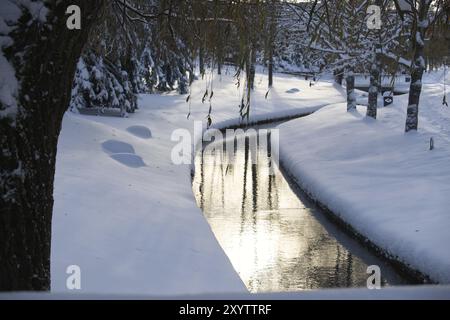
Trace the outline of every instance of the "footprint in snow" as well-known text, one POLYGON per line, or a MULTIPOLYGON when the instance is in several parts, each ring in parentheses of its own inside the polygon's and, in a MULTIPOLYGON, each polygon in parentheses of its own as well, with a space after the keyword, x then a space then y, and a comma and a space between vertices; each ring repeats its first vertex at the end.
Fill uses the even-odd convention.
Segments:
POLYGON ((141 157, 137 155, 133 154, 129 154, 123 153, 125 154, 114 154, 110 155, 111 158, 131 168, 136 168, 145 167, 146 165, 141 157))
POLYGON ((294 88, 287 90, 286 93, 290 93, 291 94, 300 92, 301 91, 297 88, 294 88))
POLYGON ((102 147, 105 152, 110 155, 111 158, 128 167, 133 168, 137 168, 146 166, 146 165, 141 157, 135 154, 135 149, 131 144, 124 142, 116 140, 108 140, 102 143, 102 147))
POLYGON ((148 139, 152 138, 152 134, 149 128, 148 128, 144 126, 134 125, 136 126, 131 126, 127 128, 127 131, 132 134, 140 138, 144 139, 148 139))
POLYGON ((102 143, 103 150, 109 154, 122 153, 127 153, 134 154, 135 152, 134 148, 131 144, 124 142, 116 140, 108 140, 102 143))

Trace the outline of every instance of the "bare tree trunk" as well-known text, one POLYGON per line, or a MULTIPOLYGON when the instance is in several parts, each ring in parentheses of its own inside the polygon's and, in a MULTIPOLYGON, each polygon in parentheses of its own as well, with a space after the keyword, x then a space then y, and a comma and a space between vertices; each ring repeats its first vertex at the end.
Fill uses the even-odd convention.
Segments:
POLYGON ((268 86, 270 89, 273 85, 273 51, 272 48, 269 52, 268 69, 268 86))
POLYGON ((334 74, 336 83, 337 83, 342 86, 343 82, 343 70, 341 69, 337 69, 339 70, 335 70, 334 74))
POLYGON ((275 41, 275 35, 277 26, 276 11, 276 4, 274 0, 272 0, 271 5, 267 7, 270 8, 270 22, 269 37, 267 46, 268 52, 268 86, 270 89, 273 85, 273 73, 274 61, 273 61, 275 41))
POLYGON ((217 67, 217 71, 218 75, 221 75, 222 73, 223 57, 223 49, 220 44, 218 46, 217 44, 216 51, 217 67))
POLYGON ((419 104, 422 87, 422 77, 425 69, 424 50, 424 42, 426 27, 423 21, 426 21, 431 1, 429 0, 420 0, 420 5, 418 9, 418 15, 416 23, 417 29, 415 36, 413 37, 414 45, 414 54, 413 63, 411 67, 411 79, 408 104, 407 111, 407 115, 405 127, 405 132, 418 129, 418 122, 419 104))
POLYGON ((57 142, 61 127, 63 114, 67 110, 76 65, 91 28, 104 2, 87 0, 66 0, 55 2, 48 2, 48 14, 46 22, 42 24, 32 21, 29 14, 23 14, 18 26, 10 35, 14 44, 3 50, 16 71, 16 76, 21 85, 17 100, 19 111, 15 118, 0 117, 0 196, 0 291, 17 290, 48 290, 50 286, 50 261, 51 227, 53 204, 53 187, 57 142), (82 30, 69 30, 66 26, 66 8, 73 4, 79 5, 82 13, 82 30))
POLYGON ((380 71, 379 73, 380 68, 379 64, 380 62, 378 56, 377 49, 375 49, 373 53, 373 58, 372 63, 370 69, 370 81, 369 94, 368 99, 367 116, 376 119, 377 115, 378 97, 380 90, 380 71))
POLYGON ((222 63, 219 59, 218 64, 218 75, 221 75, 222 73, 222 63))
POLYGON ((249 82, 251 90, 254 90, 255 77, 256 73, 256 50, 253 48, 252 47, 249 57, 249 74, 248 79, 249 77, 249 82))
POLYGON ((351 111, 356 110, 356 106, 355 85, 355 79, 354 74, 352 70, 351 70, 347 73, 346 82, 347 102, 347 111, 351 111))
MULTIPOLYGON (((369 94, 368 101, 367 116, 376 119, 377 115, 378 99, 381 94, 382 90, 382 67, 381 63, 382 39, 382 33, 381 28, 377 32, 377 36, 378 40, 374 47, 374 51, 372 54, 372 59, 370 69, 370 81, 369 94)), ((383 10, 384 8, 382 0, 376 0, 377 6, 383 10)))
POLYGON ((202 45, 199 50, 199 68, 202 79, 205 73, 205 69, 204 54, 204 49, 202 45))

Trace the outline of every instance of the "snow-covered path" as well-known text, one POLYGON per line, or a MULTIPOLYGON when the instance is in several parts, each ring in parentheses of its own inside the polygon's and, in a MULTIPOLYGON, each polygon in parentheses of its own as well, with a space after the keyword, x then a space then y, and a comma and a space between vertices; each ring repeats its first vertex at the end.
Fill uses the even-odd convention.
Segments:
MULTIPOLYGON (((192 191, 189 165, 177 166, 171 163, 171 148, 177 143, 171 141, 171 134, 175 129, 184 128, 193 131, 194 120, 205 120, 210 105, 201 103, 207 81, 196 81, 191 94, 191 117, 187 120, 188 107, 186 96, 170 95, 147 95, 140 98, 140 111, 126 119, 85 116, 67 113, 64 118, 62 134, 59 141, 54 195, 55 199, 52 246, 52 291, 57 292, 66 291, 66 268, 70 265, 77 265, 81 268, 83 293, 99 293, 190 294, 196 293, 245 292, 245 287, 217 242, 208 224, 196 204, 192 191)), ((282 75, 275 79, 275 86, 266 101, 265 77, 258 75, 259 83, 254 95, 251 120, 259 120, 310 112, 327 103, 343 101, 341 93, 330 83, 325 83, 309 88, 309 82, 282 75)), ((239 92, 230 76, 224 75, 222 81, 215 79, 212 117, 214 125, 221 126, 238 123, 239 92)))

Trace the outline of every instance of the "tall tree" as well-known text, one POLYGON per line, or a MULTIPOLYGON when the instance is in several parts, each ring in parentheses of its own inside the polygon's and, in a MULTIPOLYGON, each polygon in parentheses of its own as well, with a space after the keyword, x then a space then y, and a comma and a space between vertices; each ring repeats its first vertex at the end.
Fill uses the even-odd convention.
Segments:
POLYGON ((274 58, 275 41, 277 28, 277 13, 278 9, 277 5, 276 0, 271 0, 269 4, 266 5, 268 11, 267 16, 269 17, 268 20, 269 27, 268 28, 268 34, 266 48, 267 55, 268 77, 268 87, 270 88, 273 86, 274 58))
MULTIPOLYGON (((359 72, 371 74, 367 115, 374 118, 376 117, 378 95, 381 90, 380 78, 382 71, 391 68, 391 61, 405 63, 406 59, 400 57, 404 46, 403 24, 397 15, 390 10, 382 10, 382 29, 375 30, 368 27, 368 9, 372 2, 364 0, 353 0, 351 1, 312 1, 305 3, 290 4, 289 6, 295 10, 300 20, 307 20, 306 34, 303 38, 308 42, 304 44, 308 52, 312 52, 322 57, 323 63, 320 68, 322 72, 331 71, 336 75, 337 81, 341 83, 345 76, 347 87, 347 110, 353 110, 357 107, 354 92, 355 73, 359 72)), ((375 3, 382 9, 389 7, 389 0, 377 0, 375 3)), ((306 55, 305 59, 316 59, 313 55, 306 55)))
POLYGON ((50 286, 50 260, 51 226, 53 203, 53 186, 57 143, 63 115, 68 106, 76 64, 92 26, 104 4, 103 0, 93 1, 89 0, 35 1, 27 6, 24 1, 13 1, 3 2, 0 6, 9 6, 8 11, 0 10, 1 14, 13 11, 18 15, 3 18, 8 30, 2 36, 9 40, 2 43, 0 59, 3 68, 9 69, 8 75, 1 74, 6 79, 2 91, 13 88, 8 99, 0 99, 0 201, 0 290, 48 290, 50 286), (71 5, 77 5, 82 10, 81 30, 68 30, 66 23, 67 17, 66 10, 71 5))
MULTIPOLYGON (((382 76, 381 55, 383 47, 382 44, 382 29, 383 21, 379 21, 380 25, 378 28, 375 28, 374 36, 374 40, 372 44, 373 50, 371 56, 370 69, 370 83, 368 97, 368 105, 366 115, 369 117, 376 119, 377 115, 378 102, 381 91, 382 83, 382 76)), ((384 18, 381 13, 384 12, 384 5, 383 0, 376 0, 375 2, 380 11, 380 17, 382 20, 384 18)))
POLYGON ((445 13, 448 9, 450 5, 448 0, 416 0, 418 1, 406 0, 401 1, 395 0, 396 5, 402 15, 405 14, 411 17, 412 21, 410 26, 412 42, 413 60, 411 66, 411 79, 405 127, 405 132, 419 129, 418 128, 419 105, 422 88, 422 78, 426 67, 425 58, 425 40, 427 32, 445 13))
MULTIPOLYGON (((58 1, 44 0, 10 0, 0 2, 0 69, 2 73, 0 84, 0 198, 0 291, 11 290, 48 290, 50 286, 50 255, 53 200, 53 187, 58 137, 61 129, 63 115, 69 103, 72 84, 77 63, 95 23, 104 19, 106 0, 62 0, 58 1), (68 28, 67 19, 77 19, 78 12, 82 27, 68 28)), ((159 42, 171 47, 170 55, 165 73, 168 78, 176 74, 181 78, 185 66, 177 60, 169 60, 175 55, 189 55, 189 48, 180 51, 177 45, 180 40, 174 32, 185 35, 182 31, 192 23, 192 2, 182 2, 167 0, 150 1, 138 0, 130 1, 114 0, 115 14, 121 15, 123 19, 146 23, 150 20, 158 20, 164 27, 164 40, 159 42), (148 9, 150 4, 157 3, 161 9, 155 13, 148 9)), ((123 54, 129 55, 132 48, 128 47, 123 54)), ((126 61, 124 67, 128 69, 131 61, 126 61)), ((188 37, 184 37, 184 41, 189 44, 188 37)))
MULTIPOLYGON (((321 67, 323 71, 332 71, 336 76, 336 81, 341 85, 345 75, 347 94, 347 112, 356 109, 356 97, 354 93, 355 79, 355 72, 358 70, 364 70, 364 66, 367 59, 367 48, 370 43, 366 25, 366 14, 367 2, 362 0, 352 1, 320 2, 316 1, 308 8, 302 8, 302 18, 306 12, 308 21, 307 29, 310 34, 308 44, 308 49, 321 55, 327 63, 321 67)), ((298 3, 297 8, 301 8, 304 6, 298 3)))

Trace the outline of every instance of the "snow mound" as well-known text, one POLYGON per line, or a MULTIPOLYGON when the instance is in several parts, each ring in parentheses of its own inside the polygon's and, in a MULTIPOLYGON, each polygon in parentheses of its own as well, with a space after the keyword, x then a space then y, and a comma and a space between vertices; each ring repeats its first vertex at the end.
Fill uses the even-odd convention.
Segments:
POLYGON ((144 139, 148 139, 152 138, 152 134, 149 128, 145 127, 146 126, 134 125, 136 126, 131 126, 127 128, 127 131, 132 134, 140 138, 144 139))

